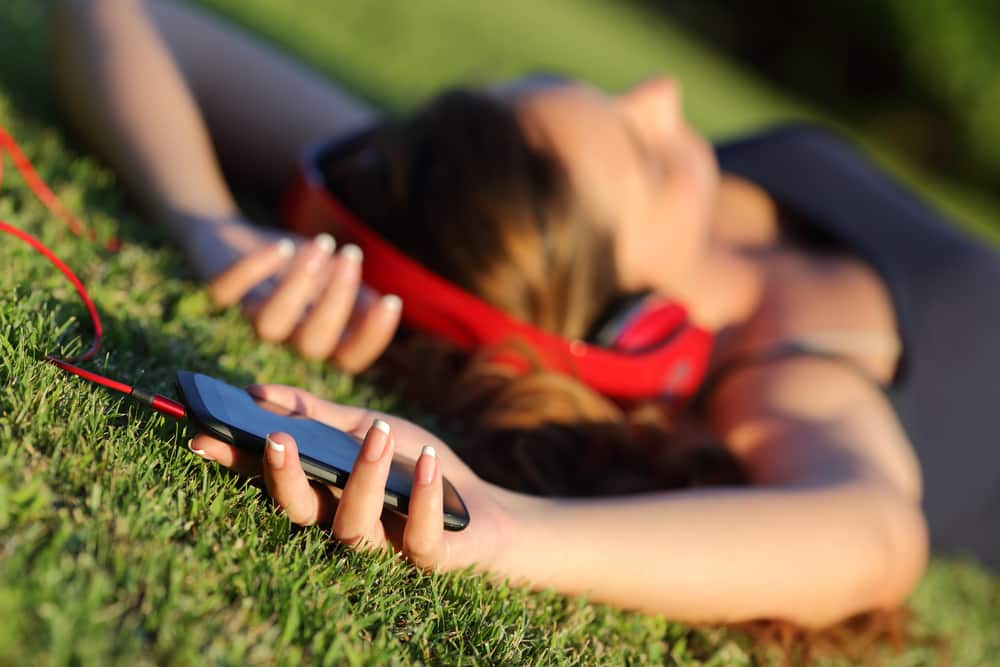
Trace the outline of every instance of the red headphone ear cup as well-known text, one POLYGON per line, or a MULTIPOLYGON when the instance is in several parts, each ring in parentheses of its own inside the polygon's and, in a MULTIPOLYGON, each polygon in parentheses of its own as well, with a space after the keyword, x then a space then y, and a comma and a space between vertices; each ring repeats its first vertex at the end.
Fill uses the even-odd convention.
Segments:
POLYGON ((628 352, 643 350, 662 343, 687 323, 686 309, 673 302, 658 300, 654 303, 649 303, 626 321, 612 342, 613 349, 628 352))

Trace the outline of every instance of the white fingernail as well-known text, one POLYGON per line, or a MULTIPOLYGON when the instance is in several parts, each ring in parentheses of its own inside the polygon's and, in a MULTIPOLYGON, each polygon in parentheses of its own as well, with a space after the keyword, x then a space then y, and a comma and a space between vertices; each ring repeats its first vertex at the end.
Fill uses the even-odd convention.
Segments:
POLYGON ((291 239, 283 238, 278 243, 278 252, 282 257, 289 258, 293 256, 295 252, 295 244, 291 239))
POLYGON ((421 455, 415 470, 416 483, 424 486, 431 484, 434 480, 436 469, 438 465, 436 461, 436 452, 433 446, 425 445, 421 451, 421 455))
POLYGON ((187 446, 190 451, 195 454, 204 459, 208 460, 212 460, 207 454, 206 450, 202 449, 195 449, 193 446, 193 438, 188 440, 187 446))
POLYGON ((390 434, 390 425, 386 422, 380 419, 376 418, 373 423, 373 427, 378 430, 386 434, 390 434))
POLYGON ((336 246, 336 243, 331 235, 323 233, 316 236, 314 240, 314 245, 319 249, 319 253, 312 256, 306 264, 306 271, 312 273, 316 272, 325 265, 326 260, 333 252, 336 246))
POLYGON ((360 262, 363 258, 363 252, 361 248, 354 244, 347 244, 341 251, 342 256, 350 260, 360 262))
POLYGON ((325 254, 331 254, 336 247, 336 243, 333 237, 329 234, 325 233, 321 233, 315 237, 314 241, 317 247, 325 254))
POLYGON ((268 447, 277 452, 285 452, 285 445, 274 441, 273 441, 268 434, 266 438, 266 443, 268 447))
POLYGON ((402 307, 402 301, 400 297, 394 294, 386 294, 381 297, 381 304, 387 309, 393 311, 401 311, 402 307))

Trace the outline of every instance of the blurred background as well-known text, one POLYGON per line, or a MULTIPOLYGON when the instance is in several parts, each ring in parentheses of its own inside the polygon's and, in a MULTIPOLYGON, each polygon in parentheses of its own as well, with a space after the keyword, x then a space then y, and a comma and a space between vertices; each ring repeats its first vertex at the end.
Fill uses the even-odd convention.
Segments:
POLYGON ((696 126, 717 140, 790 119, 814 120, 832 125, 862 144, 882 165, 914 187, 958 222, 1000 243, 1000 48, 994 46, 1000 23, 1000 3, 995 0, 761 0, 751 3, 729 0, 508 0, 504 2, 437 0, 407 3, 372 0, 341 0, 290 12, 283 0, 195 0, 200 4, 239 22, 389 109, 407 108, 449 83, 486 83, 541 69, 574 75, 615 91, 655 72, 676 74, 684 86, 686 111, 696 126))
POLYGON ((993 192, 1000 192, 1000 47, 996 42, 1000 25, 1000 3, 995 0, 814 0, 796 3, 779 0, 760 0, 750 3, 733 0, 631 0, 661 14, 766 79, 831 112, 860 131, 879 138, 906 159, 927 170, 939 172, 993 192))
MULTIPOLYGON (((1000 3, 995 0, 760 0, 750 3, 733 0, 422 0, 418 2, 351 0, 291 4, 284 0, 185 0, 231 19, 390 111, 405 109, 449 83, 487 83, 542 69, 577 76, 614 91, 654 72, 676 74, 684 86, 686 111, 696 126, 715 140, 793 118, 815 120, 835 126, 865 146, 882 165, 914 187, 959 222, 1000 243, 1000 50, 995 41, 1000 28, 1000 3)), ((50 120, 53 108, 45 74, 43 13, 53 0, 3 0, 0 7, 0 87, 50 120)))

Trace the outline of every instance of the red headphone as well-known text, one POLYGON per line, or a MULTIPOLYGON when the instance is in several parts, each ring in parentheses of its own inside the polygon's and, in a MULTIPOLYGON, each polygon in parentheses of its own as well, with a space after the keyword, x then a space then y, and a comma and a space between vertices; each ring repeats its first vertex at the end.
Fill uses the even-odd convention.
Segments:
MULTIPOLYGON (((705 376, 712 345, 712 334, 690 322, 683 306, 661 297, 649 296, 614 314, 590 341, 568 340, 517 319, 438 276, 377 235, 345 207, 328 189, 320 166, 367 145, 369 131, 316 146, 305 152, 295 181, 287 193, 282 210, 286 227, 307 237, 332 230, 349 237, 364 250, 363 281, 381 292, 399 295, 404 305, 402 316, 403 324, 446 340, 467 351, 514 342, 527 344, 543 367, 573 376, 599 393, 620 400, 650 398, 680 400, 692 397, 705 376)), ((510 358, 512 364, 523 369, 525 362, 510 358)))

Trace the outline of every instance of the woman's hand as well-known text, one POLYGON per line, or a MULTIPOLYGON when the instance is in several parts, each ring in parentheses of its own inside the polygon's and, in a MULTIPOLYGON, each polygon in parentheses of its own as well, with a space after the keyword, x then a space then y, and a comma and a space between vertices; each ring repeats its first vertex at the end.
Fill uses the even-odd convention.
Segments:
POLYGON ((513 524, 509 510, 502 503, 508 493, 481 480, 436 437, 406 420, 355 407, 343 406, 323 401, 302 390, 284 386, 269 385, 250 388, 252 393, 258 398, 328 424, 359 438, 363 442, 344 491, 307 480, 300 463, 296 443, 287 433, 270 434, 263 459, 201 434, 188 445, 195 453, 248 475, 262 475, 268 492, 294 523, 329 525, 334 538, 351 548, 370 548, 391 545, 422 569, 449 570, 475 565, 488 571, 510 542, 513 524), (391 460, 396 451, 417 461, 407 519, 383 508, 384 490, 391 460), (469 511, 470 523, 466 529, 454 533, 443 529, 442 475, 446 475, 461 495, 469 511))
POLYGON ((332 236, 321 234, 311 241, 266 230, 255 229, 240 223, 202 228, 186 243, 189 257, 199 274, 210 278, 209 289, 216 304, 224 307, 241 302, 259 337, 270 342, 289 342, 307 359, 328 358, 345 370, 357 373, 370 365, 386 348, 398 327, 402 304, 396 295, 381 295, 361 283, 362 251, 355 245, 347 245, 337 253, 332 236))

